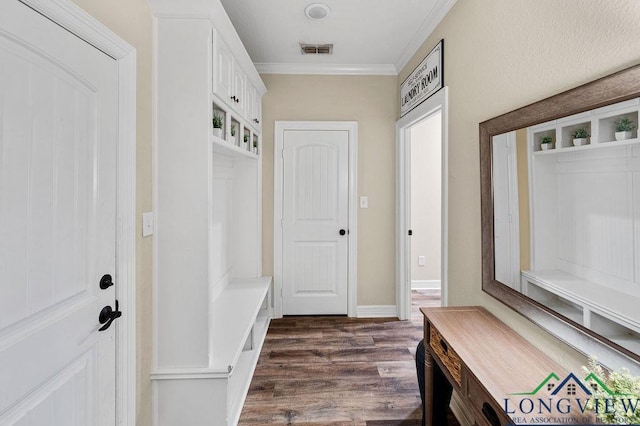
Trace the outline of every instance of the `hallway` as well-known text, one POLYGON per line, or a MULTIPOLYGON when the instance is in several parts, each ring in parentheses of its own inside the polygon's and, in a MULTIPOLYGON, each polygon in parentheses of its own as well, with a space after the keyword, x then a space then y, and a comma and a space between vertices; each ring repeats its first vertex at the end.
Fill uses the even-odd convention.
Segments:
POLYGON ((416 377, 414 355, 416 346, 422 335, 422 317, 418 309, 422 306, 440 306, 439 294, 427 290, 413 293, 411 322, 392 319, 357 319, 342 317, 288 317, 272 321, 240 420, 240 425, 271 424, 358 425, 363 426, 386 425, 420 425, 421 406, 416 377))

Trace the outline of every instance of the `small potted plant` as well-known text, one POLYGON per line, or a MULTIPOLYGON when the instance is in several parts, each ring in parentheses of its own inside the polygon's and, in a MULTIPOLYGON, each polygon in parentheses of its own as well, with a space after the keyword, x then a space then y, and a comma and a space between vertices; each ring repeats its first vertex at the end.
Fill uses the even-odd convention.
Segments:
POLYGON ((573 137, 573 145, 575 146, 579 146, 586 145, 587 143, 587 138, 590 136, 586 128, 580 128, 575 131, 574 131, 572 135, 573 137))
POLYGON ((632 131, 634 130, 636 126, 630 119, 626 118, 622 118, 616 121, 615 126, 615 139, 619 141, 621 140, 630 139, 632 135, 632 131))
POLYGON ((223 118, 221 115, 214 113, 213 118, 213 135, 219 138, 222 138, 223 118))
POLYGON ((256 155, 258 152, 258 142, 257 138, 253 140, 253 151, 256 155))
POLYGON ((541 140, 541 149, 543 150, 547 150, 552 148, 553 141, 551 136, 544 136, 541 140))
POLYGON ((243 145, 245 149, 248 149, 249 135, 245 134, 243 138, 244 145, 243 145))
POLYGON ((230 129, 232 138, 233 137, 235 137, 236 131, 235 124, 231 124, 231 128, 230 129))

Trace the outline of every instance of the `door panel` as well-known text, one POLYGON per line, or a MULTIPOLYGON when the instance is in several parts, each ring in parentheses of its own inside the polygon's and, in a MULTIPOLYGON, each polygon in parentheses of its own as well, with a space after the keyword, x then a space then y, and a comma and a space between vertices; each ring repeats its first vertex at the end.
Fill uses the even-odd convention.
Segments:
POLYGON ((116 154, 118 87, 118 68, 114 60, 16 0, 4 0, 0 5, 0 270, 3 276, 0 285, 0 424, 57 425, 115 425, 115 326, 99 334, 98 314, 104 305, 114 306, 115 288, 99 290, 100 277, 115 272, 116 198, 116 154))
POLYGON ((283 139, 284 155, 283 244, 283 314, 346 314, 347 310, 348 220, 348 144, 349 136, 347 131, 300 131, 286 130, 283 139), (340 229, 345 229, 345 236, 339 233, 340 229))

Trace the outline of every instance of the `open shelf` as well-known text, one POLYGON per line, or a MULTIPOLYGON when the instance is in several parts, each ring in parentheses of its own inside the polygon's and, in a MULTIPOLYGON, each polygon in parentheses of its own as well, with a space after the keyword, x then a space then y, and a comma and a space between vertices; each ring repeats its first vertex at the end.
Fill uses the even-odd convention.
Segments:
POLYGON ((626 348, 634 350, 637 354, 640 347, 640 323, 637 312, 640 305, 640 298, 559 270, 546 270, 542 271, 522 271, 523 286, 528 296, 556 310, 563 315, 589 328, 626 348))
POLYGON ((246 158, 258 160, 259 156, 252 152, 246 150, 238 146, 228 142, 220 138, 210 135, 210 139, 213 146, 214 153, 229 157, 236 158, 246 158))
POLYGON ((640 138, 634 138, 630 139, 618 141, 614 140, 612 141, 602 142, 580 146, 573 146, 560 148, 556 148, 544 151, 536 151, 532 154, 536 156, 543 155, 551 155, 568 152, 572 152, 587 151, 596 149, 600 149, 613 148, 640 144, 640 138))
MULTIPOLYGON (((213 303, 212 316, 211 355, 210 368, 215 369, 226 369, 232 374, 245 346, 245 343, 250 336, 268 293, 271 285, 271 277, 261 277, 248 279, 233 279, 223 291, 218 295, 213 303)), ((260 325, 264 327, 264 315, 260 325)))

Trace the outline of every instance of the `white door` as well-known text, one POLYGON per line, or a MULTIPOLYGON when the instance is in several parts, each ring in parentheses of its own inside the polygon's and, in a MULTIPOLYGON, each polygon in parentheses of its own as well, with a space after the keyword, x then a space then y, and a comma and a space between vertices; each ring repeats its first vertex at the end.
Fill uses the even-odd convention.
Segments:
POLYGON ((516 144, 515 132, 504 134, 492 137, 493 161, 494 233, 495 265, 495 279, 515 289, 520 291, 519 233, 517 183, 517 171, 516 144))
POLYGON ((118 72, 116 61, 16 0, 1 0, 0 5, 0 396, 0 425, 59 426, 115 425, 115 325, 100 332, 99 314, 104 306, 114 306, 116 288, 99 289, 101 277, 115 274, 116 144, 117 140, 118 72))
POLYGON ((348 246, 348 172, 349 132, 345 130, 339 131, 309 130, 285 130, 283 137, 283 219, 282 227, 283 249, 283 315, 347 314, 348 246))

